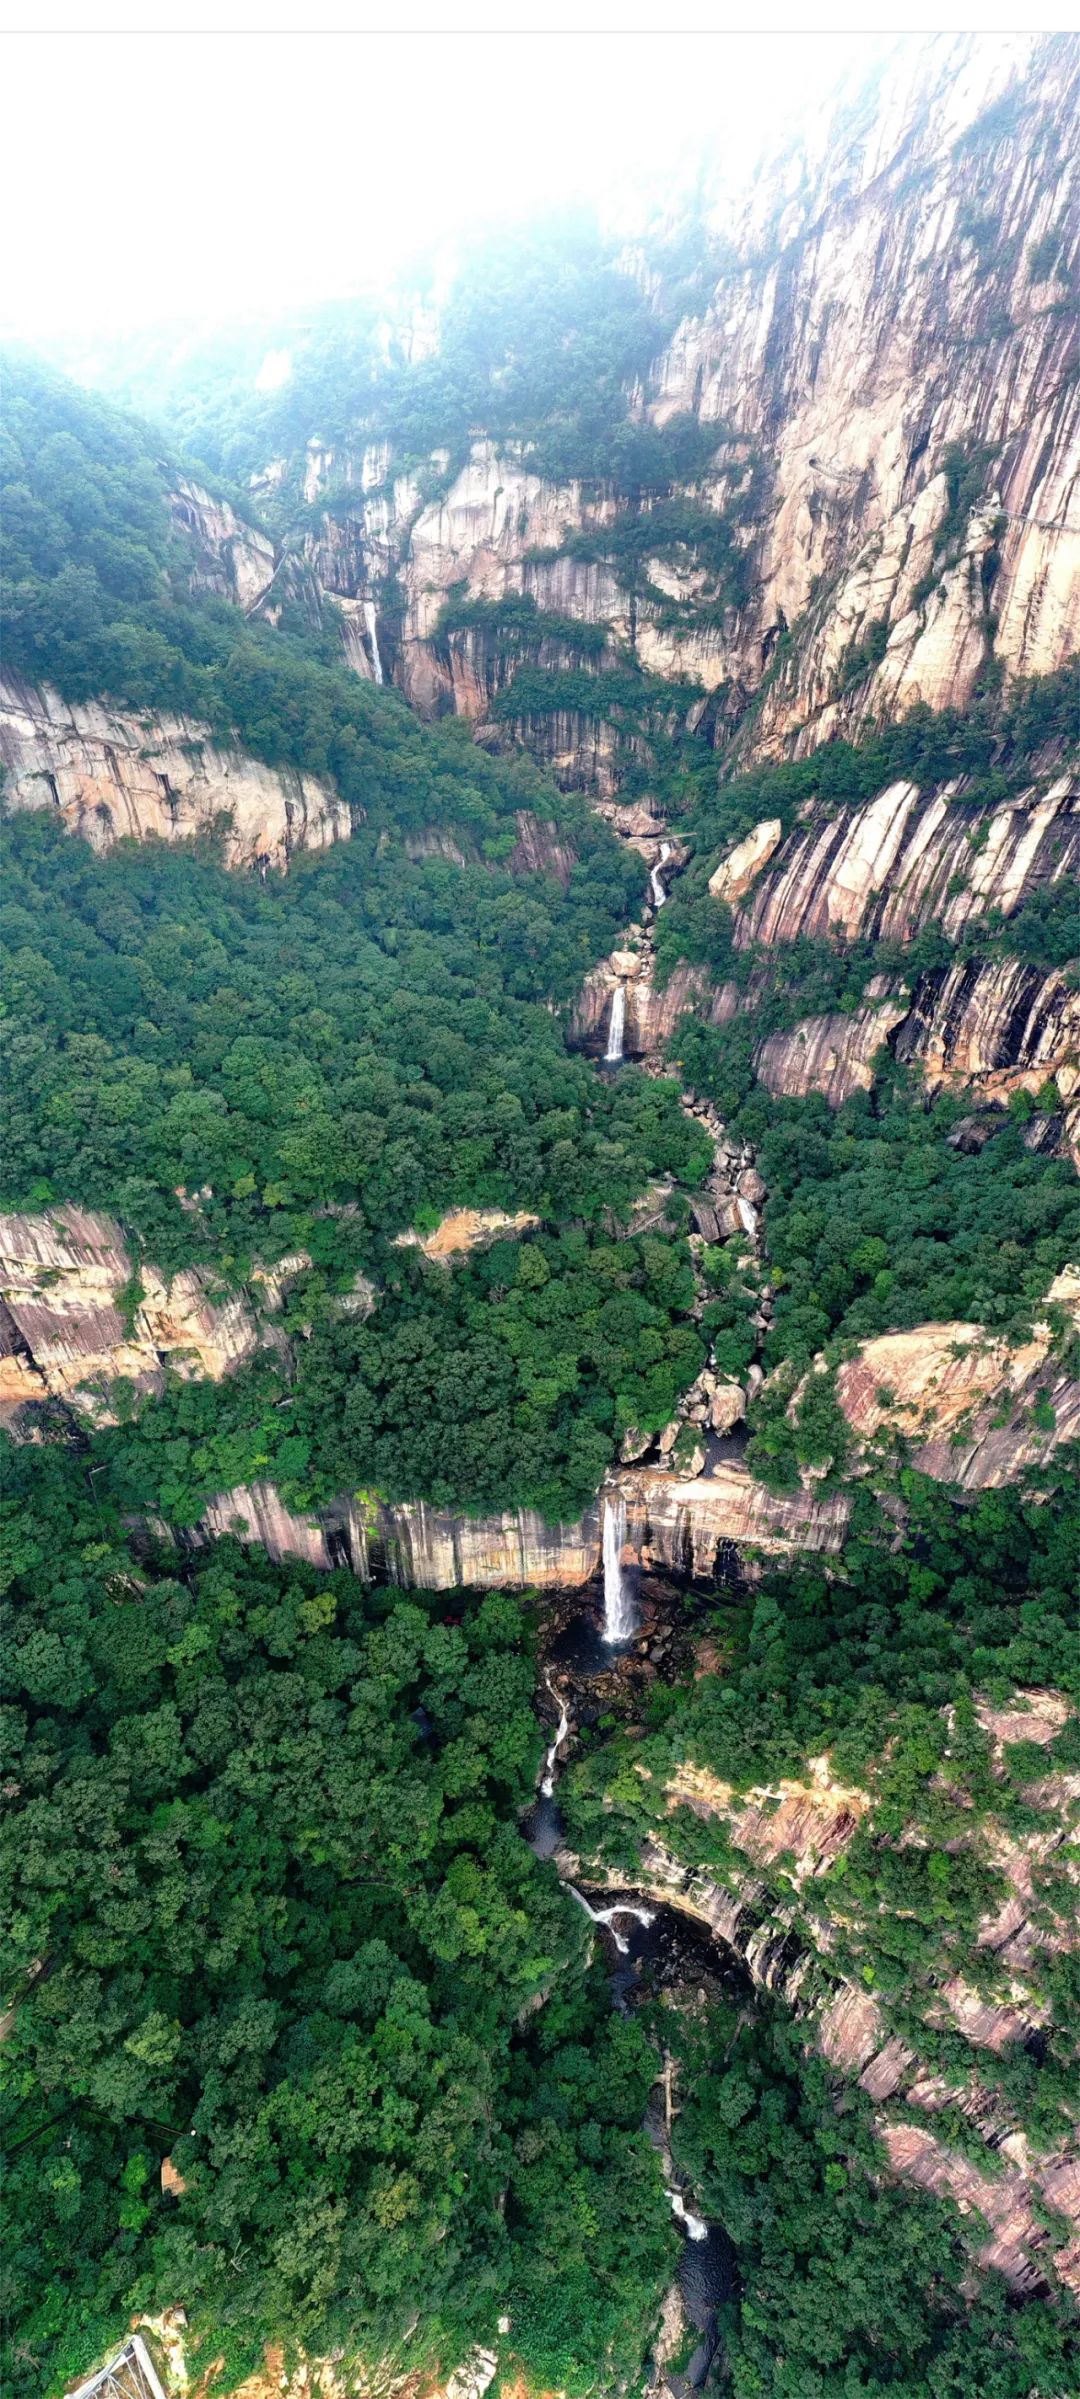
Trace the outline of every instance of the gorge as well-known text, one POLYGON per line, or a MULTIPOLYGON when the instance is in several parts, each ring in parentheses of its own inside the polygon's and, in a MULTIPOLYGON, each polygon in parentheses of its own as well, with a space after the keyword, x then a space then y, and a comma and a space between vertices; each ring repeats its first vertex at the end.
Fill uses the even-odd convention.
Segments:
POLYGON ((1018 2399, 1069 2387, 1080 2356, 1075 1565, 1080 1286, 1076 658, 1080 645, 1074 39, 1023 34, 906 41, 735 196, 708 182, 634 240, 567 223, 490 237, 431 292, 278 320, 100 353, 74 382, 17 351, 5 362, 3 804, 7 1116, 0 1218, 0 1394, 7 1544, 11 2342, 12 2399, 62 2399, 136 2333, 169 2399, 613 2394, 1018 2399))

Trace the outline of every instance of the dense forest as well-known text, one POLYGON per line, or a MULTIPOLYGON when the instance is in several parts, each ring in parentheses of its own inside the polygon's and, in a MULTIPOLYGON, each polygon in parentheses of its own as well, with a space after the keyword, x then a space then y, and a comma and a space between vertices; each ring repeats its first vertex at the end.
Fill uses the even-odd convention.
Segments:
MULTIPOLYGON (((693 220, 630 258, 588 224, 561 222, 468 253, 448 295, 417 288, 404 329, 353 303, 189 346, 129 345, 106 361, 119 409, 19 353, 5 361, 0 504, 5 669, 76 702, 177 717, 270 766, 322 777, 348 806, 351 837, 278 873, 227 870, 220 837, 91 848, 49 810, 6 810, 0 832, 4 1118, 0 1204, 33 1216, 70 1202, 117 1219, 132 1265, 118 1308, 132 1322, 149 1273, 201 1268, 211 1300, 242 1293, 261 1345, 220 1383, 167 1370, 152 1394, 114 1380, 96 1418, 46 1399, 3 1431, 5 2388, 58 2399, 142 2317, 182 2305, 191 2375, 224 2394, 281 2351, 435 2385, 508 2321, 503 2393, 688 2392, 691 2332, 658 2387, 651 2358, 683 2249, 656 2130, 656 2090, 669 2099, 670 2171, 720 2234, 728 2267, 706 2387, 747 2399, 1053 2399, 1080 2373, 1077 2313, 1050 2268, 1024 2296, 975 2259, 980 2228, 888 2171, 880 2110, 818 2050, 813 2009, 839 1978, 940 2081, 940 2138, 999 2173, 977 2110, 999 2108, 1042 2159, 1073 2134, 1080 2007, 1071 1886, 1055 1841, 1077 1759, 1075 1454, 982 1492, 927 1481, 897 1434, 860 1451, 836 1401, 835 1369, 873 1335, 959 1321, 1019 1343, 1080 1246, 1080 1206, 1054 1079, 984 1109, 977 1141, 957 1138, 973 1100, 883 1053, 845 1104, 771 1096, 756 1071, 762 1036, 967 959, 1007 958, 1076 981, 1075 896, 1061 880, 946 937, 738 946, 734 916, 707 888, 718 860, 760 821, 857 808, 899 777, 986 809, 1060 770, 1075 740, 1075 675, 982 676, 966 709, 914 710, 780 763, 753 762, 754 707, 693 683, 645 670, 602 622, 452 589, 434 640, 489 643, 502 673, 483 743, 347 669, 339 614, 304 546, 354 505, 348 481, 302 498, 305 448, 379 445, 427 500, 445 492, 479 431, 600 504, 546 555, 605 575, 662 630, 715 631, 749 603, 770 461, 722 423, 640 413, 648 366, 732 263, 693 220), (651 1462, 704 1368, 746 1390, 724 1465, 756 1495, 801 1493, 850 1509, 836 1553, 746 1554, 713 1582, 652 1578, 662 1642, 575 1685, 555 1858, 529 1846, 559 1632, 600 1595, 415 1591, 269 1557, 203 1525, 220 1494, 269 1482, 291 1510, 417 1502, 470 1517, 521 1508, 570 1527, 623 1460, 651 1462), (842 1853, 808 1876, 789 1852, 755 1873, 756 1904, 811 1961, 797 2009, 742 1977, 621 1984, 568 1878, 636 1890, 661 1837, 679 1870, 740 1894, 748 1868, 723 1811, 672 1798, 680 1772, 769 1808, 823 1760, 863 1811, 842 1853), (691 966, 710 986, 642 1066, 575 1048, 571 1014, 586 975, 645 926, 658 991, 691 966), (207 592, 168 495, 189 474, 283 546, 278 622, 207 592), (950 1977, 997 2001, 1003 1980, 979 1933, 1006 1897, 1006 1848, 1031 1844, 1029 2035, 973 2048, 935 2003, 950 1977), (555 717, 606 725, 618 799, 648 802, 679 845, 660 911, 643 854, 540 766, 555 717), (755 1236, 704 1237, 719 1125, 754 1166, 755 1236), (1061 1696, 1053 1739, 994 1746, 984 1715, 1024 1690, 1061 1696), (413 1242, 459 1207, 522 1217, 450 1265, 413 1242), (726 981, 736 1012, 714 1024, 707 1000, 726 981), (269 344, 290 371, 256 383, 269 344), (259 1271, 287 1262, 272 1304, 259 1271)), ((952 446, 939 557, 959 545, 985 462, 952 446)), ((1047 1323, 1054 1369, 1070 1356, 1062 1307, 1047 1323)))

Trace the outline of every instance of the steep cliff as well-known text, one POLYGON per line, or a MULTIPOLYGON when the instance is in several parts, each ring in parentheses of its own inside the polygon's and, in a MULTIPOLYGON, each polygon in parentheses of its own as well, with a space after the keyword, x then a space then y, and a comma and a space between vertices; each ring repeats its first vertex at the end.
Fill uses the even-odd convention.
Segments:
POLYGON ((66 825, 101 851, 122 838, 176 840, 224 830, 224 855, 230 866, 285 867, 294 850, 322 848, 349 835, 352 819, 347 804, 327 785, 309 774, 270 768, 236 750, 222 748, 205 726, 169 716, 139 717, 95 703, 69 704, 47 686, 36 689, 10 674, 0 682, 0 761, 5 771, 5 795, 10 808, 57 808, 66 825))
MULTIPOLYGON (((145 1395, 163 1389, 165 1369, 216 1380, 253 1355, 262 1336, 253 1308, 243 1296, 217 1289, 212 1274, 194 1267, 165 1280, 151 1264, 141 1265, 137 1280, 121 1227, 112 1217, 66 1205, 42 1216, 0 1215, 0 1385, 7 1413, 30 1399, 60 1398, 96 1423, 111 1421, 110 1383, 124 1379, 145 1395)), ((283 1278, 279 1268, 276 1288, 261 1293, 262 1305, 273 1304, 283 1278)))
POLYGON ((762 867, 735 913, 736 946, 787 944, 798 939, 872 939, 908 942, 931 922, 951 941, 991 909, 1008 918, 1033 892, 1075 873, 1080 862, 1080 791, 1071 776, 1062 776, 991 809, 948 788, 924 794, 911 783, 895 783, 864 807, 839 813, 808 809, 808 821, 794 830, 762 867))
MULTIPOLYGON (((698 460, 689 476, 674 451, 666 478, 553 481, 537 468, 531 442, 476 433, 464 458, 440 450, 420 473, 396 464, 392 423, 333 449, 313 440, 302 479, 307 508, 332 489, 335 507, 306 539, 312 572, 351 608, 377 609, 395 678, 418 706, 516 727, 570 779, 611 787, 618 749, 636 746, 618 677, 627 671, 671 685, 675 709, 722 743, 737 733, 744 754, 787 755, 916 703, 963 706, 989 664, 1011 676, 1055 669, 1080 643, 1080 525, 1074 513, 1080 437, 1074 374, 1076 49, 1064 40, 1019 34, 1002 41, 945 36, 925 46, 901 43, 854 103, 757 178, 740 212, 718 192, 708 224, 723 258, 708 306, 678 327, 627 399, 632 421, 659 434, 690 422, 702 429, 698 460)), ((643 263, 662 320, 663 270, 643 263)), ((371 632, 356 661, 368 673, 380 639, 371 632)))
POLYGON ((187 536, 190 560, 189 572, 191 587, 233 601, 250 614, 264 598, 276 575, 275 545, 265 529, 242 520, 228 501, 215 497, 187 476, 178 475, 166 495, 173 519, 187 536))

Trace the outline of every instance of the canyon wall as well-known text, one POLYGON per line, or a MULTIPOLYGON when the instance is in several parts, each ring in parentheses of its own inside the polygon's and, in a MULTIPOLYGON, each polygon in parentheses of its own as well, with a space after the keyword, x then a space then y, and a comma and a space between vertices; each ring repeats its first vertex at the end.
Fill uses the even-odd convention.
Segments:
POLYGON ((8 807, 57 809, 65 826, 102 851, 121 838, 177 840, 224 830, 224 856, 230 866, 285 868, 294 850, 323 848, 351 833, 351 811, 330 786, 309 774, 268 767, 234 749, 222 746, 206 727, 183 718, 129 714, 96 702, 68 703, 47 686, 36 688, 9 674, 0 679, 0 755, 8 807))
MULTIPOLYGON (((773 1993, 813 2028, 814 2043, 836 2072, 857 2082, 873 2103, 892 2169, 899 2176, 954 2198, 961 2211, 985 2219, 976 2243, 979 2261, 1000 2271, 1017 2291, 1046 2288, 1049 2265, 1070 2287, 1080 2291, 1080 2165, 1071 2139, 1042 2150, 1019 2129, 1008 2089, 997 2086, 985 2066, 1037 2039, 1051 2016, 1044 1984, 1046 1962, 1075 1945, 1075 1924, 1069 1894, 1078 1873, 1068 1851, 1067 1818, 1080 1790, 1078 1778, 1051 1770, 1024 1785, 1025 1829, 1017 1834, 993 1809, 973 1822, 963 1844, 1000 1874, 1000 1899, 974 1928, 981 1988, 947 1969, 917 1988, 903 2038, 890 2030, 889 2005, 857 1978, 851 1963, 865 1943, 860 1908, 835 1872, 864 1824, 873 1822, 874 1790, 840 1783, 824 1755, 809 1760, 805 1776, 740 1791, 689 1760, 675 1766, 659 1790, 649 1769, 639 1768, 659 1818, 642 1840, 633 1894, 690 1915, 742 1961, 755 1990, 773 1993), (921 2016, 928 2050, 932 2031, 945 2030, 967 2045, 967 2066, 959 2075, 936 2072, 919 2053, 921 2016), (680 1852, 693 1819, 695 1832, 711 1827, 729 1858, 718 1871, 687 1864, 680 1852), (1038 1878, 1052 1859, 1068 1877, 1053 1909, 1042 1905, 1038 1878), (967 2143, 961 2152, 934 2122, 951 2107, 966 2121, 967 2143), (834 1962, 839 1932, 848 1963, 845 1973, 834 1962), (1059 2211, 1057 2224, 1047 2221, 1045 2203, 1059 2211)), ((1017 1690, 1006 1710, 980 1697, 974 1705, 980 1730, 988 1736, 990 1775, 1002 1779, 1006 1744, 1022 1741, 1044 1748, 1063 1731, 1070 1704, 1053 1690, 1017 1690)), ((558 1859, 564 1880, 586 1872, 580 1860, 564 1849, 558 1859)), ((914 1823, 901 1836, 904 1846, 926 1847, 928 1835, 914 1823)), ((625 1892, 625 1876, 614 1867, 598 1881, 625 1892)), ((872 1921, 865 1946, 873 1957, 872 1921)))
MULTIPOLYGON (((1007 677, 1055 670, 1080 646, 1080 412, 1075 375, 1077 45, 1069 38, 1021 35, 899 44, 853 105, 850 94, 803 148, 762 171, 737 207, 717 193, 709 226, 718 243, 715 291, 701 314, 681 323, 631 397, 632 414, 657 428, 689 418, 716 435, 714 454, 695 478, 658 493, 577 480, 554 484, 536 471, 527 442, 497 441, 479 428, 462 462, 439 452, 421 474, 396 468, 391 444, 362 435, 334 451, 312 440, 302 489, 309 508, 332 485, 336 502, 306 539, 311 573, 350 610, 378 611, 380 634, 351 645, 363 673, 381 641, 396 680, 419 708, 489 721, 524 655, 540 672, 626 666, 671 683, 674 708, 721 743, 736 735, 744 758, 794 754, 919 702, 963 707, 989 665, 1007 677), (673 495, 701 525, 630 577, 607 536, 673 495), (547 623, 524 645, 493 620, 441 624, 451 593, 455 603, 533 600, 547 623), (729 526, 740 573, 726 583, 707 566, 709 525, 729 526)), ((502 717, 569 780, 613 788, 613 729, 582 701, 568 712, 502 717)))

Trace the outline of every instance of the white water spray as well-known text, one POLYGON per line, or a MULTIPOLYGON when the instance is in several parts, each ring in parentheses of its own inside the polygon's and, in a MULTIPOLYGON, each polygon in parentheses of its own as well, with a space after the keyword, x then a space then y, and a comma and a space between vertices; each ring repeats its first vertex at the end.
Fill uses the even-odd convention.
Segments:
POLYGON ((554 1790, 554 1771, 558 1751, 569 1729, 569 1717, 565 1700, 556 1692, 549 1676, 545 1676, 546 1687, 553 1698, 558 1699, 560 1715, 557 1731, 546 1753, 544 1769, 540 1785, 540 1792, 543 1797, 552 1797, 554 1790))
POLYGON ((605 1059, 605 1063, 622 1063, 624 1052, 624 1039, 626 1008, 626 992, 624 983, 620 981, 616 985, 613 993, 605 1059))
POLYGON ((614 1919, 619 1916, 629 1916, 647 1928, 654 1922, 654 1912, 633 1903, 620 1902, 603 1909, 595 1909, 576 1886, 567 1883, 566 1888, 594 1923, 610 1928, 616 1950, 623 1955, 628 1954, 628 1942, 616 1929, 614 1919))
POLYGON ((673 2216, 679 2222, 690 2239, 696 2241, 704 2240, 708 2233, 708 2224, 687 2207, 681 2193, 669 2186, 666 2193, 671 2203, 673 2216))
POLYGON ((604 1588, 603 1638, 608 1645, 615 1645, 629 1638, 635 1627, 631 1597, 621 1555, 626 1536, 626 1501, 620 1496, 606 1496, 603 1505, 602 1547, 604 1588))
POLYGON ((383 686, 384 678, 382 664, 378 646, 377 632, 376 609, 374 601, 366 598, 362 605, 374 681, 379 686, 383 686))
POLYGON ((661 846, 658 860, 650 870, 650 884, 654 906, 658 911, 665 903, 668 895, 660 871, 671 854, 671 843, 664 841, 661 846))

